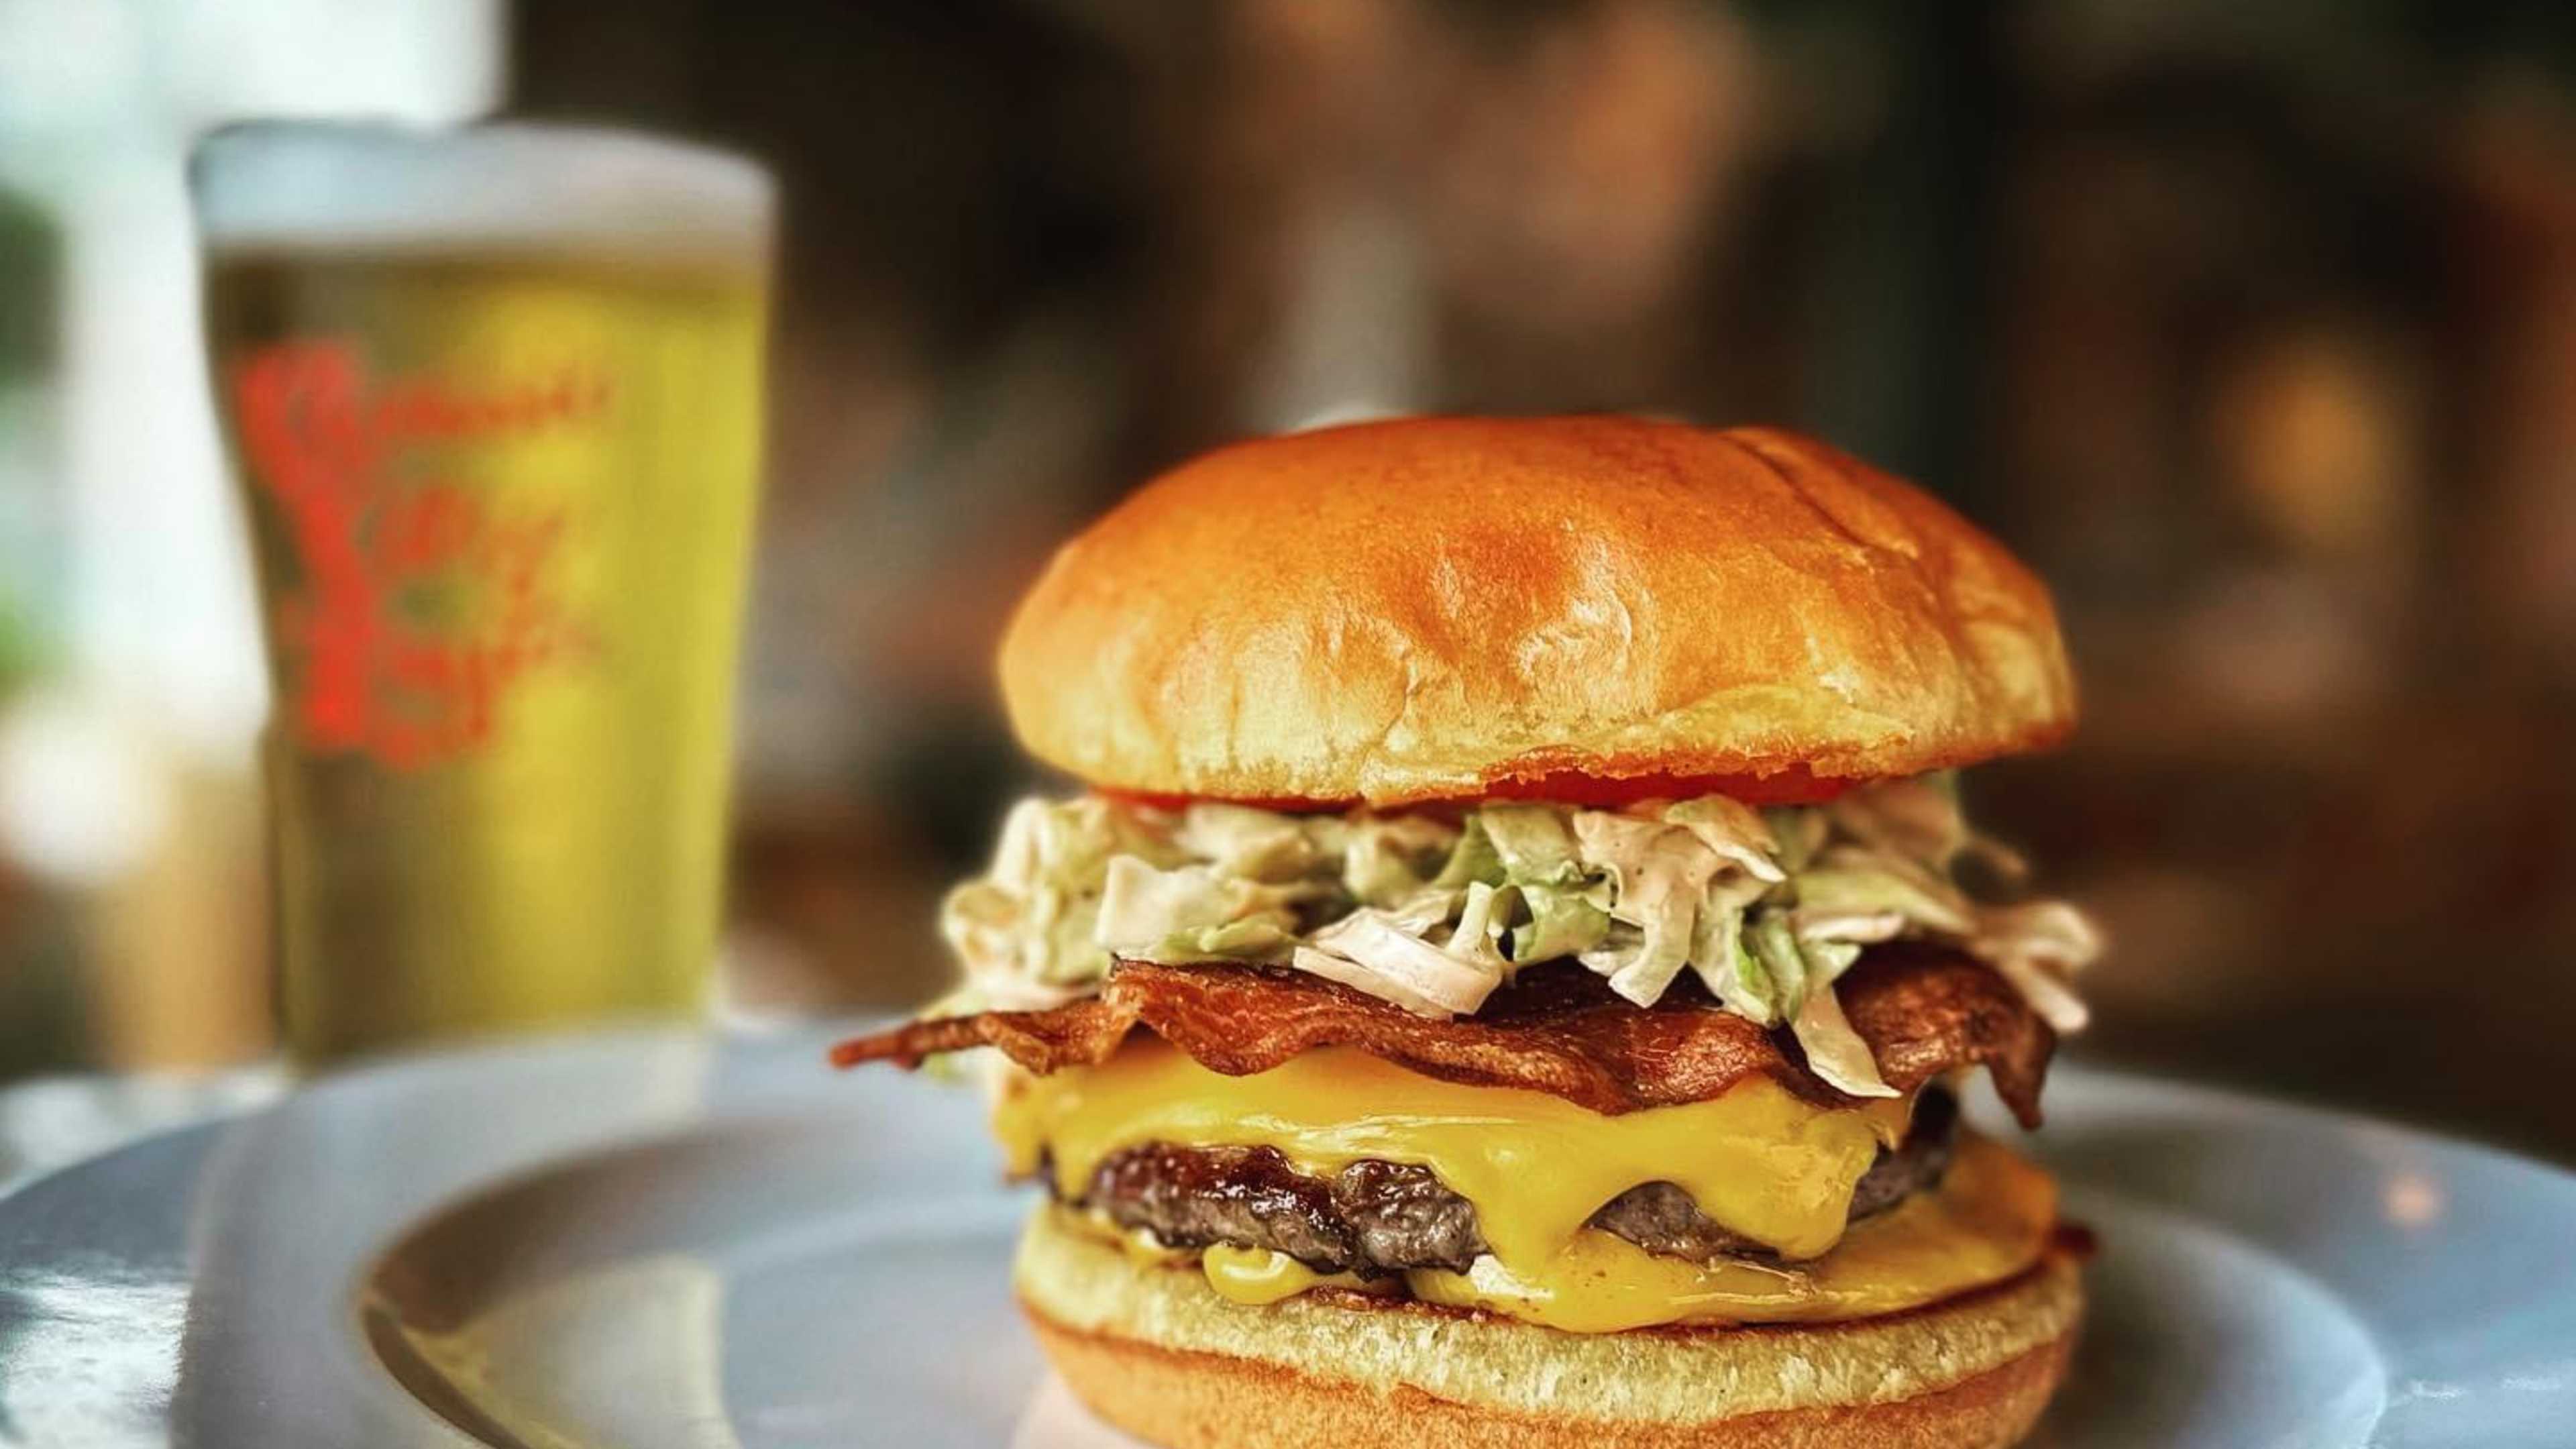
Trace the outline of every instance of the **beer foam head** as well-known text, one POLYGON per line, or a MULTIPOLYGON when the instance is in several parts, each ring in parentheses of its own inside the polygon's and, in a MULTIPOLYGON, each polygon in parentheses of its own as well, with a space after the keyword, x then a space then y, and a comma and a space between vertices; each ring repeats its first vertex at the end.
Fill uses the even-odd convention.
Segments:
POLYGON ((768 175, 752 161, 719 150, 606 129, 509 123, 438 132, 383 124, 253 123, 214 132, 201 141, 190 161, 200 235, 209 253, 282 250, 531 251, 649 261, 723 262, 756 267, 767 258, 775 195, 768 175))

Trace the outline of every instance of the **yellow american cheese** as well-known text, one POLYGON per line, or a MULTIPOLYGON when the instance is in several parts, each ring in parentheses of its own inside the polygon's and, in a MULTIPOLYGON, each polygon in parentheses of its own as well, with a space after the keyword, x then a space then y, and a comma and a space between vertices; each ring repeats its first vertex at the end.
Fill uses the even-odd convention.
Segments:
POLYGON ((1417 1270, 1404 1276, 1414 1296, 1428 1302, 1483 1309, 1573 1332, 1607 1332, 1684 1321, 1762 1322, 1847 1320, 1915 1308, 2019 1273, 2036 1261, 2055 1223, 2053 1180, 1998 1144, 1966 1135, 1942 1187, 1856 1225, 1833 1251, 1811 1264, 1772 1266, 1732 1259, 1705 1265, 1653 1254, 1604 1233, 1584 1229, 1555 1256, 1525 1270, 1482 1257, 1465 1274, 1417 1270))
MULTIPOLYGON (((1061 1190, 1076 1194, 1106 1154, 1146 1142, 1274 1147, 1300 1171, 1325 1176, 1361 1158, 1421 1165, 1469 1201, 1491 1252, 1464 1274, 1422 1272, 1406 1275, 1416 1296, 1587 1332, 1693 1319, 1829 1318, 1890 1311, 2015 1272, 2035 1257, 2047 1222, 2024 1232, 2030 1211, 1996 1214, 1988 1200, 2017 1164, 1954 1174, 1956 1187, 1857 1228, 1842 1252, 1792 1269, 1729 1261, 1710 1268, 1656 1256, 1583 1226, 1602 1203, 1643 1182, 1674 1181, 1717 1223, 1795 1260, 1819 1258, 1842 1240, 1852 1190, 1881 1147, 1901 1140, 1912 1104, 1901 1100, 1827 1109, 1800 1100, 1767 1078, 1752 1078, 1712 1101, 1605 1116, 1541 1092, 1444 1083, 1353 1050, 1318 1049, 1256 1076, 1224 1077, 1159 1042, 1140 1038, 1103 1064, 1015 1082, 996 1112, 996 1128, 1017 1171, 1032 1171, 1049 1156, 1061 1190)), ((1237 1302, 1271 1302, 1312 1287, 1319 1279, 1281 1254, 1219 1248, 1201 1258, 1211 1284, 1237 1302)))

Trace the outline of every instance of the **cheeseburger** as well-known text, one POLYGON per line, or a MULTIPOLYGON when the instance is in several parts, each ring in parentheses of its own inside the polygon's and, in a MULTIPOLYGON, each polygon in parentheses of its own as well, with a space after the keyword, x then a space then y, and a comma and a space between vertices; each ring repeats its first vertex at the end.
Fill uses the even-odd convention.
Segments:
POLYGON ((2056 1037, 2084 1020, 2067 980, 2097 949, 2081 915, 2027 890, 2022 863, 1963 819, 1954 769, 2062 739, 2077 707, 2048 593, 2006 550, 1925 493, 1825 446, 1781 432, 1594 417, 1545 420, 1407 419, 1250 441, 1154 480, 1062 549, 1016 613, 998 661, 1009 716, 1027 748, 1086 787, 1012 808, 988 873, 956 888, 942 910, 963 985, 918 1021, 840 1046, 843 1064, 985 1049, 1009 1165, 1046 1190, 1017 1254, 1016 1293, 1061 1377, 1102 1418, 1158 1445, 1351 1448, 1400 1423, 1459 1445, 2005 1445, 2026 1433, 2063 1373, 2080 1315, 2080 1234, 2060 1226, 2050 1177, 1960 1122, 1957 1092, 1976 1067, 2029 1128, 2056 1037))

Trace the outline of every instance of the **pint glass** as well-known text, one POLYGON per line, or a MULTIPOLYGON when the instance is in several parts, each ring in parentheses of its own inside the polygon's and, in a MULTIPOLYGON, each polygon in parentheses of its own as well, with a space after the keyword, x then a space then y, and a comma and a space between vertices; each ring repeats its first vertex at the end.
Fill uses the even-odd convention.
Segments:
POLYGON ((447 133, 294 123, 233 128, 202 142, 192 163, 214 387, 249 525, 275 701, 262 749, 271 816, 281 1020, 290 1055, 309 1065, 424 1037, 698 1011, 706 997, 719 918, 735 668, 757 477, 771 203, 770 183, 752 163, 713 151, 607 132, 502 125, 447 133))

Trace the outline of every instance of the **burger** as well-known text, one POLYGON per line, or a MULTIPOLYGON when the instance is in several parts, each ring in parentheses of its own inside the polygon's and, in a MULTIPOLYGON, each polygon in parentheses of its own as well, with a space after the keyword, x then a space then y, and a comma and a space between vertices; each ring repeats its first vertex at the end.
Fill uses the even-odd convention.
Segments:
POLYGON ((2097 951, 2093 930, 1962 817, 1956 767, 2053 744, 2071 729, 2077 704, 2048 593, 2006 550, 1929 495, 1830 448, 1780 431, 1587 418, 1395 420, 1244 442, 1155 479, 1062 548, 1018 609, 999 654, 1000 686, 1020 740, 1081 787, 1011 808, 989 870, 947 897, 941 925, 964 968, 958 992, 907 1025, 840 1045, 842 1064, 980 1052, 1009 1166, 1045 1189, 1017 1253, 1016 1293, 1055 1369, 1100 1418, 1161 1446, 1353 1446, 1399 1425, 1456 1446, 2007 1445, 2027 1432, 2063 1375, 2081 1314, 2082 1233, 2061 1224, 2050 1177, 1960 1121, 1959 1094, 1976 1068, 2028 1128, 2057 1037, 2084 1021, 2068 977, 2097 951))

